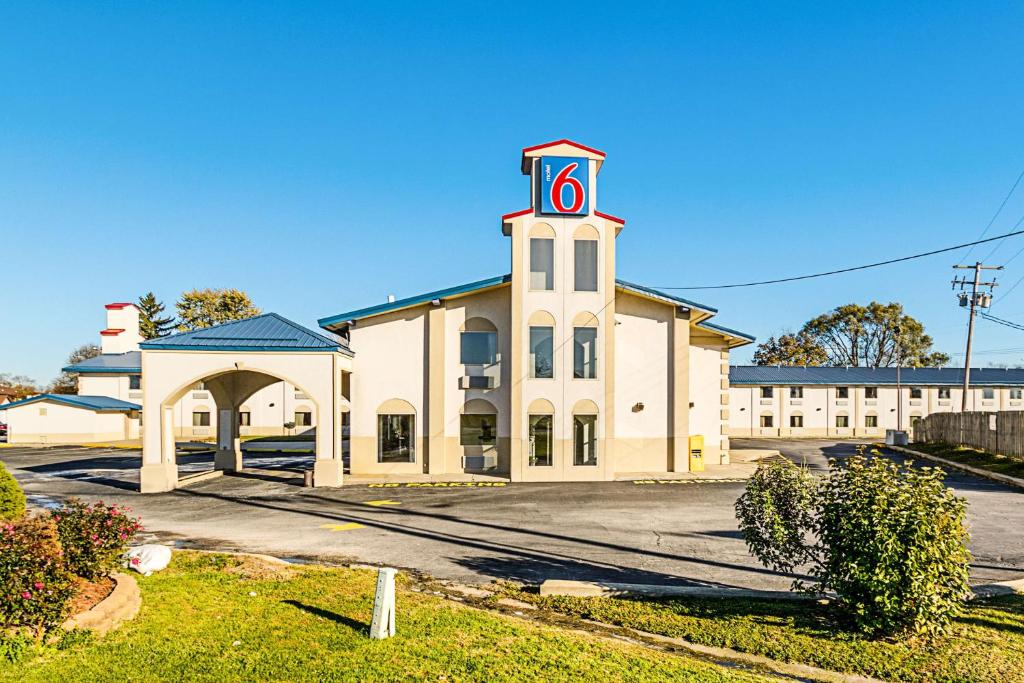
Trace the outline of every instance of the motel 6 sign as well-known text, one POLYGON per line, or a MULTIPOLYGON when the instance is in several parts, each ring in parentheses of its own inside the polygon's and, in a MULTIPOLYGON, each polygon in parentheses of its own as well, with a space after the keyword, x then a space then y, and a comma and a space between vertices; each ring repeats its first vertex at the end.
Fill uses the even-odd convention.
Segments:
POLYGON ((573 157, 540 157, 540 185, 541 213, 552 215, 587 215, 589 211, 589 188, 588 159, 573 157))

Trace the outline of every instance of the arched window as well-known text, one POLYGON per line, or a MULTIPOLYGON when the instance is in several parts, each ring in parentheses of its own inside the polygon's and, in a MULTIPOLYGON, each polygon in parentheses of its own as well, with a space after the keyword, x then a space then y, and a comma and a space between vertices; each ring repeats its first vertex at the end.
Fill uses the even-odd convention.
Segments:
POLYGON ((554 407, 549 400, 539 398, 531 402, 528 410, 529 432, 529 466, 544 467, 553 465, 553 441, 554 407))
POLYGON ((553 345, 555 329, 555 318, 546 311, 536 311, 529 317, 529 377, 540 379, 550 379, 554 377, 554 360, 553 345))
POLYGON ((598 256, 599 234, 593 226, 584 223, 575 231, 573 240, 574 246, 574 290, 580 292, 596 292, 598 288, 599 273, 598 256))
POLYGON ((789 417, 789 423, 790 428, 801 428, 804 426, 802 413, 798 412, 792 412, 789 417))
POLYGON ((528 286, 530 290, 539 291, 553 291, 555 279, 555 254, 555 231, 551 226, 545 223, 537 223, 531 229, 529 235, 530 258, 528 286))
POLYGON ((579 379, 597 379, 597 360, 598 320, 596 316, 589 312, 580 312, 573 319, 573 355, 574 359, 573 372, 573 377, 579 379))
POLYGON ((491 321, 481 317, 473 317, 466 320, 462 327, 460 334, 460 363, 467 365, 492 365, 497 362, 497 328, 491 321))
POLYGON ((492 448, 496 445, 497 433, 497 410, 494 405, 484 399, 471 399, 464 404, 460 418, 460 446, 476 446, 486 448, 492 448))
POLYGON ((849 416, 845 413, 838 413, 836 416, 836 420, 835 424, 836 428, 847 428, 850 426, 849 421, 849 416))
POLYGON ((871 412, 865 415, 865 428, 878 428, 878 414, 871 412))
POLYGON ((574 458, 573 465, 578 466, 594 466, 598 465, 597 435, 598 407, 592 400, 582 399, 576 403, 573 409, 573 442, 574 458))
POLYGON ((774 417, 772 413, 766 412, 760 415, 760 421, 759 423, 761 428, 774 428, 774 417))
POLYGON ((378 463, 411 463, 416 461, 415 450, 415 408, 409 403, 401 399, 391 399, 381 404, 378 410, 378 463))

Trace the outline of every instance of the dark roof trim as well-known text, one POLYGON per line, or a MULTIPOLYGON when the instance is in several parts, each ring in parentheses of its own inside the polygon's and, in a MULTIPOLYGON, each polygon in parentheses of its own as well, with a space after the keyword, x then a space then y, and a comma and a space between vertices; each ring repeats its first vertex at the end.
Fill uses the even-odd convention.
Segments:
MULTIPOLYGON (((840 386, 859 385, 896 385, 896 368, 773 366, 731 366, 730 371, 730 384, 736 386, 767 386, 836 385, 840 386)), ((962 387, 964 368, 901 368, 901 384, 908 386, 921 385, 962 387)), ((970 378, 972 386, 1024 386, 1024 368, 972 368, 970 378)))
POLYGON ((328 329, 332 326, 349 322, 426 303, 436 299, 444 299, 510 283, 512 275, 508 274, 414 296, 382 304, 335 315, 318 320, 318 324, 323 328, 328 329))
POLYGON ((686 306, 686 307, 700 310, 712 314, 716 314, 718 310, 712 307, 689 300, 641 285, 628 282, 620 279, 616 279, 616 285, 623 290, 628 291, 663 300, 667 303, 686 306))
POLYGON ((702 321, 696 325, 710 330, 716 332, 744 340, 749 343, 756 341, 756 337, 733 329, 706 321, 702 321))
POLYGON ((24 405, 45 401, 50 401, 97 412, 125 412, 141 410, 141 405, 106 396, 91 396, 56 394, 42 394, 35 396, 1 405, 0 411, 24 405))

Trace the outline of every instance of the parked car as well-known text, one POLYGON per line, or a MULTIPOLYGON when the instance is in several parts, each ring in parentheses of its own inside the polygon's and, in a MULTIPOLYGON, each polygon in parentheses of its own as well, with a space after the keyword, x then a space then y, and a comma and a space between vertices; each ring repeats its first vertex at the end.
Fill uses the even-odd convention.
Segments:
POLYGON ((6 441, 8 432, 7 424, 0 421, 0 440, 6 441))

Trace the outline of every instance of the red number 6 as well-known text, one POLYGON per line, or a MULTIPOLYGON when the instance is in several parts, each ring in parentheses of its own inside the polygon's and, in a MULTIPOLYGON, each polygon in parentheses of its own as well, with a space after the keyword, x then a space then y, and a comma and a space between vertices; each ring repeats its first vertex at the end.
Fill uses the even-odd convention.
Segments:
POLYGON ((557 175, 551 186, 550 195, 551 203, 559 213, 577 213, 583 205, 585 198, 584 188, 580 181, 569 175, 578 167, 578 163, 573 162, 564 167, 557 175), (562 203, 562 191, 567 186, 571 187, 573 194, 573 198, 569 207, 562 203))

